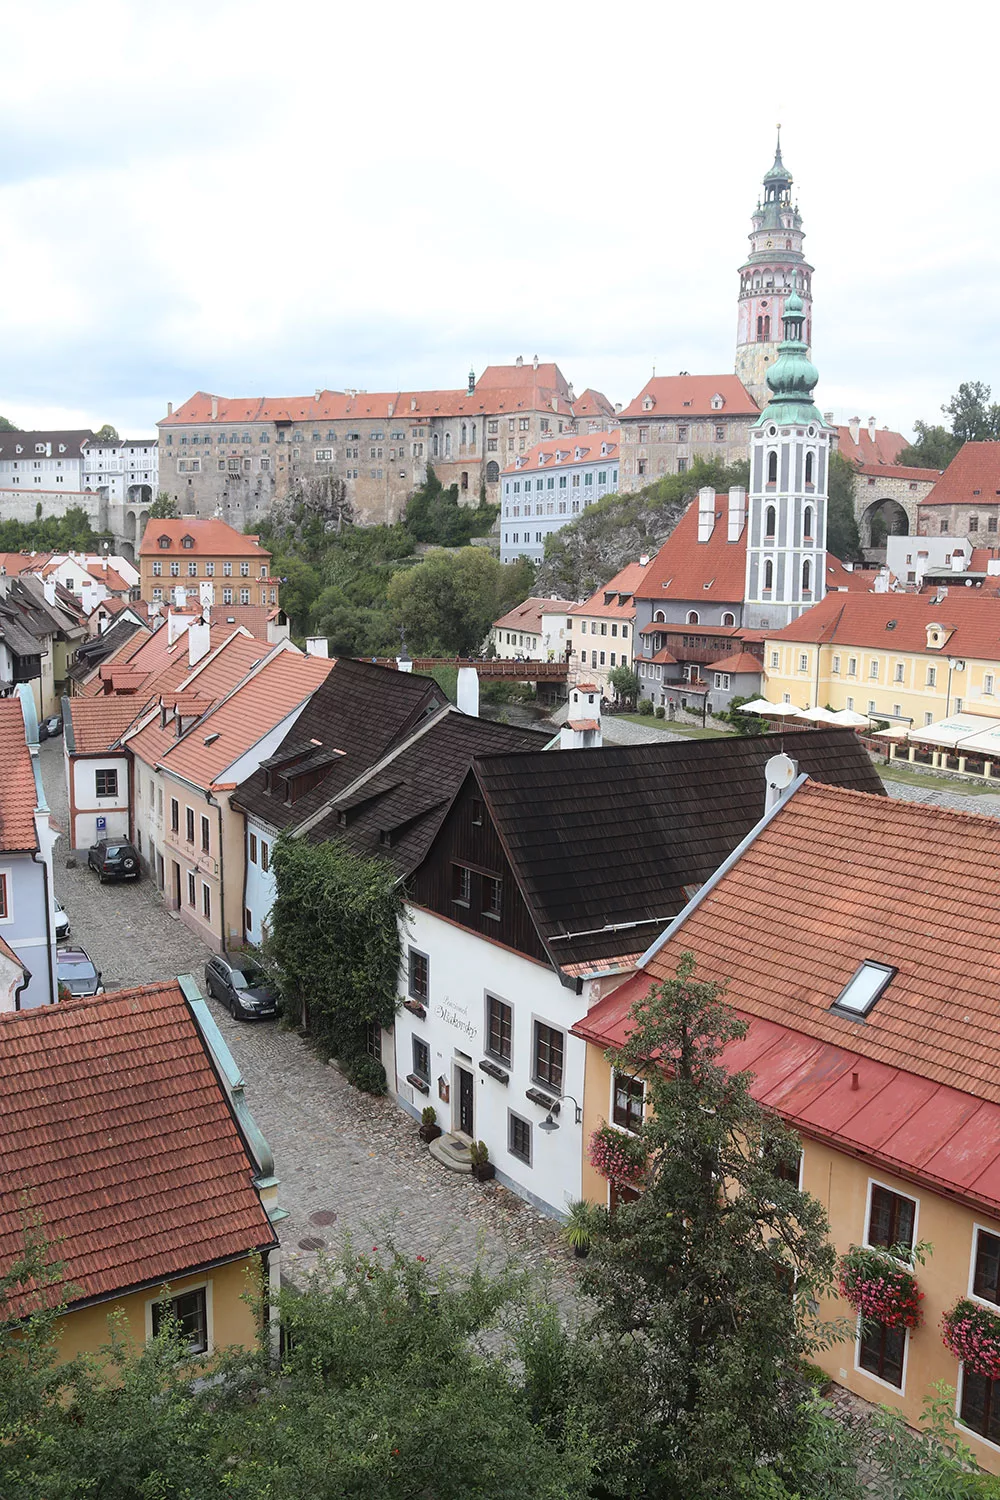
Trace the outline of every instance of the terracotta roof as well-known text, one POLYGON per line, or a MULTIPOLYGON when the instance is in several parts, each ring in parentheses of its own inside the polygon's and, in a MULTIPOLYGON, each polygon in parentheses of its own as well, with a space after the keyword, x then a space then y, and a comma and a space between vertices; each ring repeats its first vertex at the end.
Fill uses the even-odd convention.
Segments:
POLYGON ((565 433, 538 443, 512 463, 505 466, 503 473, 512 475, 516 473, 560 470, 580 464, 617 461, 619 457, 620 431, 616 429, 591 433, 565 433))
POLYGON ((0 576, 14 576, 23 572, 38 572, 42 570, 52 554, 46 553, 37 553, 33 555, 22 552, 0 552, 0 576))
POLYGON ((580 396, 575 398, 573 402, 573 410, 577 419, 595 417, 609 418, 615 421, 616 417, 614 406, 604 394, 588 387, 580 396))
POLYGON ((712 663, 707 666, 704 671, 721 671, 733 674, 745 673, 762 674, 764 670, 762 663, 748 652, 740 652, 712 663))
POLYGON ((601 722, 597 719, 582 719, 580 720, 566 720, 567 726, 572 730, 578 732, 595 731, 601 728, 601 722))
POLYGON ((268 624, 280 611, 280 606, 254 605, 213 605, 209 613, 210 620, 214 626, 228 627, 232 629, 241 626, 257 639, 266 640, 268 624))
POLYGON ((722 375, 655 377, 648 381, 641 392, 619 415, 619 421, 632 418, 655 421, 667 418, 684 419, 724 418, 741 415, 756 416, 760 410, 737 376, 728 374, 722 375), (712 401, 717 394, 723 396, 724 404, 719 410, 713 410, 712 401), (644 410, 643 403, 647 396, 651 396, 655 405, 648 411, 644 410))
POLYGON ((141 710, 141 704, 132 696, 125 698, 112 695, 92 699, 75 697, 68 700, 70 713, 69 746, 71 753, 90 754, 104 752, 115 746, 141 710))
MULTIPOLYGON (((677 664, 677 658, 670 653, 666 648, 662 648, 651 656, 644 653, 641 659, 648 664, 672 665, 677 664)), ((685 684, 685 686, 690 686, 690 684, 685 684)))
POLYGON ((569 601, 553 600, 548 597, 530 597, 494 622, 492 629, 527 631, 536 634, 541 631, 541 613, 566 613, 570 611, 569 601))
POLYGON ((210 556, 235 556, 255 558, 259 562, 270 561, 271 553, 262 547, 257 536, 244 535, 220 520, 182 517, 180 519, 150 520, 146 527, 139 549, 139 556, 155 556, 185 552, 189 557, 210 556), (182 549, 181 542, 185 536, 190 536, 195 544, 192 549, 182 549), (161 549, 158 539, 167 535, 171 544, 169 549, 161 549))
POLYGON ((1000 662, 1000 598, 955 588, 937 603, 941 592, 917 594, 832 593, 787 626, 768 634, 767 640, 830 644, 922 653, 942 659, 946 666, 949 655, 1000 662), (947 636, 940 648, 927 647, 927 627, 933 623, 943 626, 947 636))
POLYGON ((935 484, 931 492, 920 500, 920 505, 956 504, 968 505, 971 510, 977 507, 1000 504, 1000 441, 986 442, 966 442, 935 484))
MULTIPOLYGON (((887 479, 897 479, 929 485, 935 484, 942 471, 923 467, 876 463, 877 464, 859 464, 855 466, 858 473, 871 477, 887 479)), ((922 497, 919 503, 924 503, 922 497)))
MULTIPOLYGON (((570 608, 566 613, 582 616, 591 616, 615 619, 631 619, 635 613, 635 594, 651 566, 652 560, 644 564, 637 561, 627 565, 602 587, 597 588, 587 600, 570 608)), ((545 613, 558 611, 546 609, 545 613)))
POLYGON ((276 1241, 252 1180, 255 1170, 196 1024, 177 982, 171 982, 0 1016, 0 1135, 4 1170, 0 1176, 0 1266, 10 1265, 22 1248, 24 1203, 41 1216, 46 1234, 65 1266, 64 1279, 78 1287, 80 1300, 108 1297, 140 1283, 155 1284, 212 1262, 241 1256, 276 1241))
POLYGON ((828 552, 826 560, 826 590, 851 590, 857 592, 871 592, 878 571, 859 567, 850 570, 838 559, 828 552))
POLYGON ((705 542, 698 541, 698 499, 694 498, 653 560, 636 591, 637 597, 654 600, 681 599, 686 601, 729 602, 742 605, 745 588, 747 525, 743 526, 740 537, 734 542, 728 541, 727 495, 717 495, 714 527, 711 537, 705 542))
POLYGON ((34 818, 37 798, 33 766, 25 735, 25 726, 20 697, 0 698, 0 850, 7 852, 34 850, 38 847, 34 818))
MULTIPOLYGON (((860 425, 857 443, 853 439, 849 425, 837 425, 835 429, 837 436, 837 449, 848 460, 865 471, 870 469, 884 472, 885 466, 894 466, 901 451, 908 446, 908 441, 903 434, 884 428, 875 428, 874 440, 870 435, 868 425, 860 425)), ((925 477, 929 471, 923 470, 925 477)))

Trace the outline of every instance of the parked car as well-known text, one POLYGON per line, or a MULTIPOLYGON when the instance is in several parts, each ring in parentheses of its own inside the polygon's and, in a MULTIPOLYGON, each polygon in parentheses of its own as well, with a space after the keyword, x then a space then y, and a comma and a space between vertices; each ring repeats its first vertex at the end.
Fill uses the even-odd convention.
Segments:
POLYGON ((235 1019, 261 1019, 275 1017, 278 1012, 278 999, 276 991, 260 968, 247 956, 214 955, 205 964, 205 978, 209 994, 222 1001, 235 1019))
POLYGON ((51 737, 58 737, 62 732, 63 724, 61 715, 54 715, 46 718, 41 721, 39 725, 39 740, 41 741, 51 737))
POLYGON ((72 997, 91 996, 104 993, 101 972, 97 970, 89 955, 83 948, 66 948, 58 951, 57 960, 57 973, 59 988, 68 990, 72 997))
POLYGON ((88 864, 90 868, 97 871, 102 883, 108 880, 139 878, 140 873, 140 863, 138 854, 134 846, 129 842, 115 839, 102 839, 88 849, 88 864))
POLYGON ((67 912, 59 900, 55 899, 54 903, 55 911, 55 932, 57 941, 64 941, 70 934, 70 922, 67 912))

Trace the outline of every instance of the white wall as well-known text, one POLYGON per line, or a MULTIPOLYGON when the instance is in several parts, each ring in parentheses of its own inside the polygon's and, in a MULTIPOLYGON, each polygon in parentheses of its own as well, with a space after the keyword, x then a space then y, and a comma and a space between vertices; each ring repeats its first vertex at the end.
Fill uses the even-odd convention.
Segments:
POLYGON ((129 830, 129 805, 128 798, 129 782, 127 757, 123 755, 111 755, 100 758, 78 757, 68 758, 68 771, 71 803, 76 809, 70 834, 71 846, 75 849, 86 849, 102 837, 127 837, 129 830), (96 774, 97 770, 116 770, 118 774, 118 794, 114 797, 96 797, 96 774), (105 831, 98 831, 96 821, 98 814, 106 818, 105 831))
POLYGON ((564 1212, 568 1203, 581 1195, 583 1133, 570 1102, 563 1103, 557 1131, 548 1134, 537 1129, 547 1111, 524 1096, 534 1082, 531 1070, 535 1019, 563 1031, 565 1038, 563 1091, 582 1101, 586 1044, 569 1034, 569 1027, 586 1012, 587 1002, 562 984, 553 970, 490 943, 427 912, 411 910, 403 936, 404 965, 399 994, 406 999, 406 960, 409 945, 429 955, 429 999, 424 1022, 404 1009, 398 1012, 395 1025, 396 1093, 401 1103, 417 1112, 431 1103, 445 1132, 458 1128, 458 1091, 455 1066, 458 1062, 474 1075, 474 1135, 486 1143, 499 1178, 524 1197, 550 1211, 564 1212), (485 996, 488 990, 513 1008, 512 1059, 507 1087, 482 1072, 477 1065, 486 1054, 485 996), (431 1090, 426 1097, 405 1081, 412 1068, 412 1038, 415 1034, 427 1042, 431 1053, 431 1090), (532 1158, 530 1167, 508 1152, 508 1111, 532 1124, 532 1158), (450 1103, 439 1098, 438 1080, 442 1075, 450 1086, 450 1103))
POLYGON ((248 942, 259 944, 263 938, 262 923, 266 922, 276 896, 276 885, 272 867, 265 872, 261 866, 260 846, 263 841, 271 850, 277 836, 274 831, 250 818, 245 818, 245 861, 246 877, 244 897, 244 909, 252 914, 252 924, 246 927, 245 937, 248 942), (257 862, 250 861, 249 837, 252 832, 257 840, 257 862))

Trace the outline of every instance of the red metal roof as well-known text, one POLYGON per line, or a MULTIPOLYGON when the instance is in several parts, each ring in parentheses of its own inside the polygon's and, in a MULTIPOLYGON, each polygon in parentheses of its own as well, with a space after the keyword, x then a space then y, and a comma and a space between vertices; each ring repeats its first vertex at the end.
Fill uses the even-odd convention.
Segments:
POLYGON ((159 1282, 215 1261, 238 1257, 276 1242, 253 1182, 254 1168, 197 1026, 178 984, 171 982, 0 1016, 0 1139, 3 1143, 0 1183, 0 1266, 9 1265, 22 1248, 24 1204, 37 1213, 79 1299, 109 1297, 133 1285, 159 1282))

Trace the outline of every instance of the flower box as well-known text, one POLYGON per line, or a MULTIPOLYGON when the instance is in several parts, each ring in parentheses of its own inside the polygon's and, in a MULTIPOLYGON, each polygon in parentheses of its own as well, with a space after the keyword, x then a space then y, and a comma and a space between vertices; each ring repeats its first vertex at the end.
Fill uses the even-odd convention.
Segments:
POLYGON ((922 1320, 921 1302, 924 1298, 913 1273, 887 1252, 875 1249, 852 1246, 849 1252, 841 1258, 838 1274, 841 1296, 868 1322, 877 1322, 891 1328, 917 1328, 922 1320))
POLYGON ((962 1298, 942 1318, 942 1338, 946 1347, 975 1374, 993 1380, 1000 1379, 1000 1315, 967 1298, 962 1298))
POLYGON ((622 1184, 636 1184, 644 1178, 647 1165, 646 1149, 638 1136, 614 1128, 606 1123, 593 1132, 589 1145, 589 1154, 591 1163, 597 1171, 611 1182, 622 1184))

